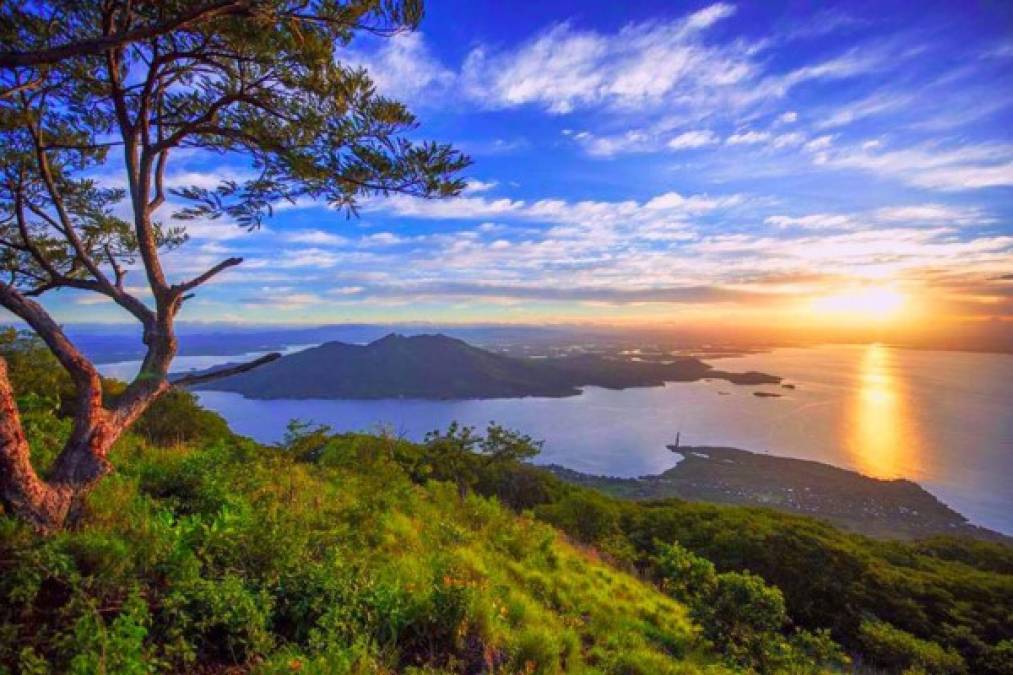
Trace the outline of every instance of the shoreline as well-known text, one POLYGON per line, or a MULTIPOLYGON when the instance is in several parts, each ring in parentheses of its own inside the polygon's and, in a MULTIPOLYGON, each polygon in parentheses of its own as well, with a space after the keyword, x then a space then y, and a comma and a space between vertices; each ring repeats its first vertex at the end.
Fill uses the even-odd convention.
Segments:
POLYGON ((640 501, 660 500, 671 498, 730 505, 763 507, 819 519, 856 533, 882 539, 917 539, 942 535, 960 536, 1011 544, 1013 537, 975 524, 916 483, 906 479, 882 480, 821 462, 752 452, 735 448, 715 446, 668 446, 671 451, 682 456, 675 465, 661 473, 631 478, 586 474, 555 464, 542 466, 565 481, 596 489, 610 495, 640 501))

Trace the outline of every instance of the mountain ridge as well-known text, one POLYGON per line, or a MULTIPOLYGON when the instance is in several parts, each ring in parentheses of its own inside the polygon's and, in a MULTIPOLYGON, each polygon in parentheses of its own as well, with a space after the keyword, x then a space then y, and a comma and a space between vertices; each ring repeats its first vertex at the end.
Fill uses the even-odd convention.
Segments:
POLYGON ((717 370, 694 357, 677 357, 669 362, 646 362, 616 359, 594 354, 533 359, 498 354, 442 334, 403 335, 392 333, 364 345, 333 341, 285 356, 252 371, 212 382, 195 388, 237 392, 249 398, 268 399, 479 399, 524 397, 528 396, 561 397, 578 395, 583 386, 597 386, 614 389, 658 385, 678 381, 694 381, 706 378, 724 379, 737 384, 777 384, 781 378, 757 372, 733 373, 717 370))

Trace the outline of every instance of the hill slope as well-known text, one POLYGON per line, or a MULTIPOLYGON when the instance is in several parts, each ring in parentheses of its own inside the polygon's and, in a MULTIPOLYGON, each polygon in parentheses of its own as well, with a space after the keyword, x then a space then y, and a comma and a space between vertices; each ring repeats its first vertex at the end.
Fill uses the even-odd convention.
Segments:
POLYGON ((624 361, 593 355, 535 360, 510 357, 487 351, 443 335, 422 335, 407 337, 392 334, 363 346, 332 342, 289 355, 252 371, 206 384, 202 388, 238 392, 250 398, 271 399, 277 398, 300 399, 319 398, 352 399, 404 398, 437 399, 501 398, 532 396, 558 397, 576 395, 582 386, 598 386, 617 389, 640 386, 659 386, 669 381, 690 381, 706 378, 719 378, 742 384, 776 383, 780 378, 758 373, 728 373, 716 370, 694 358, 680 358, 668 363, 624 361))
POLYGON ((291 454, 233 438, 199 450, 150 448, 129 439, 115 454, 118 471, 93 494, 76 530, 45 540, 0 512, 0 672, 343 672, 687 673, 709 663, 715 672, 725 672, 705 650, 683 605, 568 542, 552 527, 512 513, 491 499, 462 496, 449 484, 416 485, 372 443, 370 455, 337 467, 332 460, 315 465, 295 461, 291 454))

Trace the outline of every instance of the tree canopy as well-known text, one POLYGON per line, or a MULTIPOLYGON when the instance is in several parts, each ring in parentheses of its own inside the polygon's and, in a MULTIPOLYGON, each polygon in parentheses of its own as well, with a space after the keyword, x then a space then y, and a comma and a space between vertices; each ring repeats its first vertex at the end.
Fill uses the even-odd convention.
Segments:
MULTIPOLYGON (((0 303, 36 331, 72 378, 79 398, 74 432, 51 477, 73 495, 108 471, 107 448, 170 384, 167 377, 177 346, 172 323, 199 286, 243 260, 232 256, 189 278, 172 279, 161 254, 185 244, 189 220, 226 218, 243 227, 257 229, 278 203, 317 199, 351 215, 363 198, 399 193, 434 199, 457 194, 465 186, 459 174, 470 160, 446 143, 415 141, 417 119, 403 104, 378 94, 366 71, 342 63, 342 50, 361 32, 387 36, 416 27, 423 13, 419 0, 373 0, 258 2, 147 2, 99 0, 0 4, 0 140, 5 150, 0 169, 0 303), (110 409, 103 404, 99 374, 36 299, 63 288, 100 293, 140 322, 147 351, 140 373, 110 409), (243 180, 226 179, 216 186, 166 187, 166 171, 173 156, 182 150, 248 160, 254 176, 243 180), (124 282, 128 275, 142 275, 147 300, 124 282), (162 209, 169 201, 176 207, 170 215, 162 209)), ((16 407, 10 407, 2 433, 5 449, 26 445, 16 428, 16 407)), ((24 504, 39 501, 21 489, 3 490, 7 500, 24 504)), ((6 461, 27 465, 5 450, 6 461)))

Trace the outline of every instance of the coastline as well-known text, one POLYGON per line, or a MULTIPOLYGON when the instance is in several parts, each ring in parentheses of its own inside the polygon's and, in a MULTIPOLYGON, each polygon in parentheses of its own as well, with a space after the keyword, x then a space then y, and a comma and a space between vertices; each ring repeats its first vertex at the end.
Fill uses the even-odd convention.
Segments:
POLYGON ((882 480, 820 462, 756 453, 736 448, 712 446, 668 446, 671 451, 683 457, 673 467, 659 474, 628 478, 585 474, 557 465, 543 466, 565 481, 593 488, 614 496, 641 501, 673 498, 722 504, 763 507, 820 519, 852 532, 882 539, 917 539, 942 535, 952 535, 1013 544, 1013 537, 970 523, 967 518, 912 481, 904 479, 882 480))

